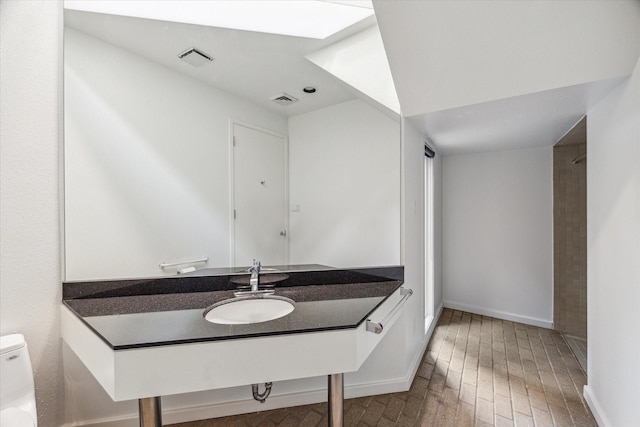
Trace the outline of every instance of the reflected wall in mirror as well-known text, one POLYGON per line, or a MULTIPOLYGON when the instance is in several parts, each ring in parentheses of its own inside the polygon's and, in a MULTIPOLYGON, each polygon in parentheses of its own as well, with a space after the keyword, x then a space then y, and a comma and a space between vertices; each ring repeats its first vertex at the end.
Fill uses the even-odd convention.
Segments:
MULTIPOLYGON (((372 94, 361 91, 311 61, 306 56, 322 52, 325 62, 346 69, 353 58, 346 58, 335 45, 362 42, 362 34, 378 34, 375 19, 369 18, 326 39, 311 39, 66 9, 64 42, 65 184, 65 256, 66 280, 82 280, 170 275, 185 267, 207 268, 247 266, 254 257, 266 264, 317 264, 345 267, 400 264, 400 131, 398 118, 372 94), (178 54, 194 46, 214 59, 197 68, 178 59, 178 54), (284 93, 299 99, 295 104, 284 106, 269 101, 272 96, 284 93), (158 264, 195 260, 206 257, 207 261, 162 268, 158 264), (317 89, 310 95, 302 90, 309 85, 317 89)), ((374 68, 365 77, 377 74, 374 68)))

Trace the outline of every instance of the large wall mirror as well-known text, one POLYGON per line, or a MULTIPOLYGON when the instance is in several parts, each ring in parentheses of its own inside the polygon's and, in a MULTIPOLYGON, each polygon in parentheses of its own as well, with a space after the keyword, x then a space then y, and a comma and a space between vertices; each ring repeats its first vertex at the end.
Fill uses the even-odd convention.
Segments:
MULTIPOLYGON (((65 5, 64 49, 65 179, 65 267, 67 280, 168 276, 186 268, 244 267, 254 258, 270 265, 317 264, 340 267, 400 264, 400 127, 397 115, 357 85, 358 73, 364 81, 377 73, 348 70, 350 61, 359 61, 354 51, 369 55, 362 42, 377 31, 375 16, 366 17, 326 38, 311 38, 229 28, 89 10, 69 0, 65 5)), ((158 2, 122 2, 156 7, 158 2)))

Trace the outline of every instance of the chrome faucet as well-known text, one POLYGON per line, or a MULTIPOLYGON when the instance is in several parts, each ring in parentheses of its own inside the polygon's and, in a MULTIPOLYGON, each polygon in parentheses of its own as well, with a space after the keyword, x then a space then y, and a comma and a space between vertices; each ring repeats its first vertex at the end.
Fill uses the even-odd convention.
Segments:
MULTIPOLYGON (((260 274, 263 269, 260 261, 256 261, 254 258, 253 265, 246 271, 252 274, 251 275, 249 280, 250 290, 241 290, 239 289, 233 293, 237 297, 257 297, 263 295, 271 295, 276 291, 273 289, 265 289, 261 290, 259 289, 260 281, 260 274)), ((264 270, 269 270, 269 268, 265 268, 264 270)))
POLYGON ((261 262, 254 259, 252 267, 248 270, 251 272, 250 283, 251 288, 251 292, 257 292, 259 289, 259 276, 262 266, 261 267, 261 262))

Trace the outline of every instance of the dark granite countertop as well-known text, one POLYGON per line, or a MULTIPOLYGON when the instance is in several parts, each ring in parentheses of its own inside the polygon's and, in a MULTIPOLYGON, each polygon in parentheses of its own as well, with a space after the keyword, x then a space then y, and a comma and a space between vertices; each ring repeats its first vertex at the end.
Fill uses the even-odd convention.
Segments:
MULTIPOLYGON (((275 294, 290 298, 296 303, 293 312, 279 319, 246 325, 223 325, 205 321, 203 314, 204 309, 214 303, 232 297, 244 277, 236 274, 180 276, 145 279, 81 282, 68 282, 63 284, 63 303, 112 348, 116 350, 209 341, 213 341, 356 328, 403 283, 403 267, 384 267, 386 268, 312 271, 290 271, 285 274, 277 272, 279 281, 273 283, 275 294)), ((265 273, 260 279, 268 279, 269 273, 265 273)))

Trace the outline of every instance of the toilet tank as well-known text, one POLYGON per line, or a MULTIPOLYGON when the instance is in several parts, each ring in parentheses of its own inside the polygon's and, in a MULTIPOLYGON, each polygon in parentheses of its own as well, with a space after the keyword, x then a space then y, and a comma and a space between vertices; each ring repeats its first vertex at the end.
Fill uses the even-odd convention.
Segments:
POLYGON ((33 374, 27 347, 23 334, 12 334, 0 337, 0 377, 2 380, 0 383, 0 395, 1 409, 12 407, 18 407, 29 412, 35 413, 35 396, 33 374))

